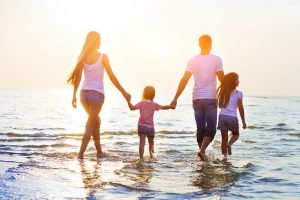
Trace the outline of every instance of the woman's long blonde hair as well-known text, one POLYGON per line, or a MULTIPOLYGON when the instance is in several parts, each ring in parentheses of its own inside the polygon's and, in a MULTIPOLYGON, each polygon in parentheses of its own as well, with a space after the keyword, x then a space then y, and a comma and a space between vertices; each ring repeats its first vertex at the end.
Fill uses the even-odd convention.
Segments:
POLYGON ((80 72, 81 72, 84 65, 83 64, 84 61, 86 57, 90 52, 92 49, 99 48, 100 42, 100 35, 98 32, 92 31, 90 32, 89 32, 86 38, 84 45, 80 54, 78 58, 77 63, 73 71, 70 75, 67 81, 68 84, 74 85, 77 79, 81 76, 80 72))

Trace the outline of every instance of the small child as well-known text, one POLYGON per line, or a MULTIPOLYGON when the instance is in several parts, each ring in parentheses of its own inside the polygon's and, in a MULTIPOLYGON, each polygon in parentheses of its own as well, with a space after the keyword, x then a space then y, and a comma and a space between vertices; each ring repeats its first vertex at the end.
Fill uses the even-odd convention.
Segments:
POLYGON ((153 100, 155 96, 155 91, 154 87, 150 86, 147 86, 144 88, 142 101, 133 106, 130 101, 128 101, 128 105, 130 109, 131 110, 135 110, 139 109, 140 111, 140 117, 138 123, 138 134, 140 139, 139 148, 139 156, 142 161, 144 159, 143 158, 145 142, 146 137, 148 138, 149 148, 150 158, 152 159, 153 158, 154 148, 154 139, 155 135, 154 124, 153 120, 154 112, 160 110, 164 110, 172 108, 174 108, 169 105, 162 106, 154 102, 153 101, 153 100))
POLYGON ((218 125, 217 129, 221 131, 222 139, 221 149, 225 159, 228 154, 231 155, 232 153, 231 147, 234 142, 239 138, 239 127, 237 115, 237 107, 239 110, 240 116, 242 120, 243 129, 246 129, 246 125, 244 113, 243 103, 242 101, 243 95, 241 91, 236 90, 236 88, 239 84, 239 79, 238 74, 233 72, 225 75, 218 89, 218 103, 221 110, 219 114, 218 125), (232 136, 228 143, 228 130, 232 132, 232 136))

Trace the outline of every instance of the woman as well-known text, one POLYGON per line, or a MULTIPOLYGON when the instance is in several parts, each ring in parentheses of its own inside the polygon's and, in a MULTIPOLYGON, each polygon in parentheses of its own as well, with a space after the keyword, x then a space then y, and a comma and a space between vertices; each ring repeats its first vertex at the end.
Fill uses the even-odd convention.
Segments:
POLYGON ((113 72, 110 65, 109 60, 107 55, 98 52, 101 42, 100 34, 94 31, 88 33, 82 50, 80 54, 76 65, 67 82, 74 86, 72 104, 75 109, 77 104, 76 94, 80 83, 83 70, 84 72, 84 80, 80 95, 80 100, 84 108, 88 115, 88 119, 86 123, 85 132, 83 136, 78 158, 82 159, 87 146, 92 135, 94 142, 97 152, 97 157, 101 157, 103 154, 100 143, 100 127, 101 121, 99 115, 104 102, 104 86, 103 82, 104 74, 104 68, 107 73, 111 81, 122 94, 127 101, 130 101, 131 95, 127 93, 121 85, 116 77, 113 72))

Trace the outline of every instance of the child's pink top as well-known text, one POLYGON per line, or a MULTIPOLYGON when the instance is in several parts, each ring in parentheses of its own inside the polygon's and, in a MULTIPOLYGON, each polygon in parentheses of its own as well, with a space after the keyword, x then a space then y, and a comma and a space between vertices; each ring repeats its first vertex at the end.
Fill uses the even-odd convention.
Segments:
POLYGON ((134 106, 135 108, 140 110, 140 116, 138 124, 139 125, 145 126, 150 128, 154 128, 154 124, 153 120, 154 112, 159 110, 161 107, 162 106, 158 104, 149 100, 145 100, 138 103, 134 106))

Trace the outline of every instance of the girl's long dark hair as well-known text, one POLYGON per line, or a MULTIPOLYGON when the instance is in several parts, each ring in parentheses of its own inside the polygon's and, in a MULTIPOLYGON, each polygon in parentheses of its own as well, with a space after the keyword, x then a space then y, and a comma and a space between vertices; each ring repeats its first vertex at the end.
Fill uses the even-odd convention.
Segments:
POLYGON ((236 82, 238 79, 238 74, 233 72, 226 74, 221 82, 221 84, 218 88, 217 93, 218 91, 218 102, 219 108, 226 108, 228 105, 232 91, 236 88, 236 82))

